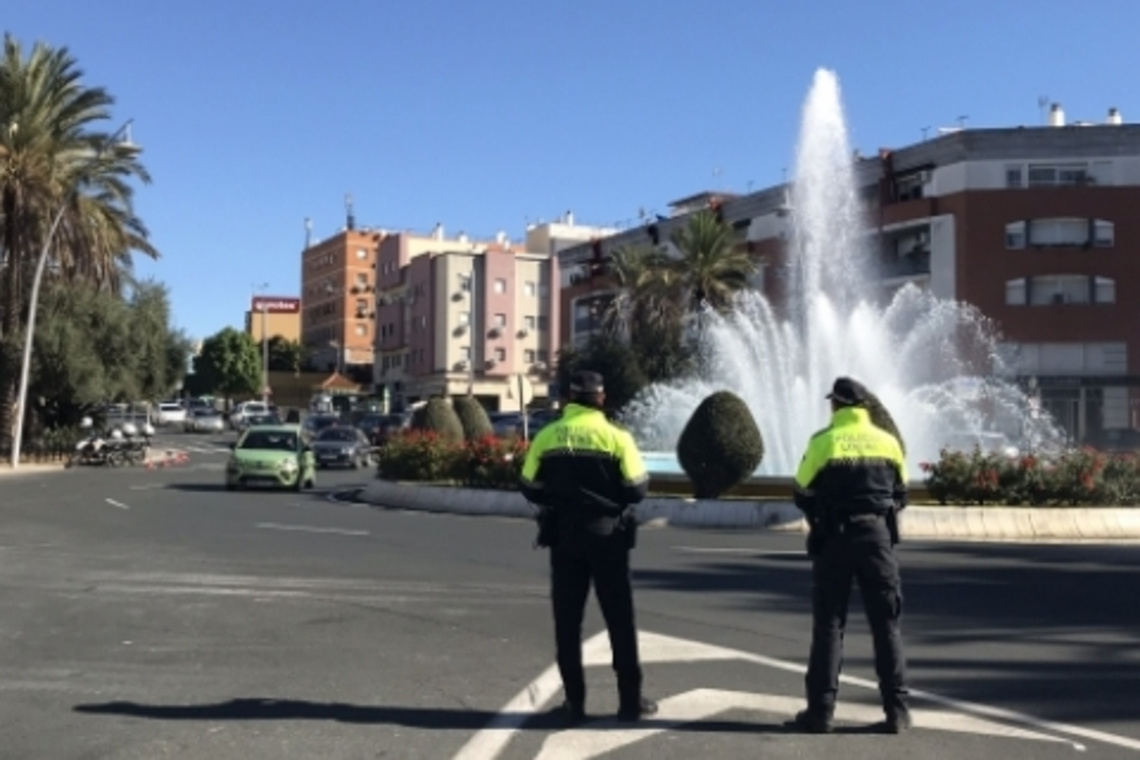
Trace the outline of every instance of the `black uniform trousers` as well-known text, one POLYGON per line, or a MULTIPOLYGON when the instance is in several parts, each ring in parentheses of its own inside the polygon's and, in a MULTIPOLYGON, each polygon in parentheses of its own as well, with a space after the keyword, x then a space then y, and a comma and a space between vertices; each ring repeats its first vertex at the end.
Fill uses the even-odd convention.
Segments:
POLYGON ((641 695, 642 680, 634 615, 629 559, 630 552, 624 532, 619 529, 608 535, 601 535, 582 530, 571 536, 563 534, 551 549, 552 593, 557 659, 567 701, 579 706, 585 704, 586 688, 582 658, 581 631, 586 602, 592 581, 607 628, 613 655, 612 666, 617 676, 619 697, 623 706, 637 705, 641 695))
POLYGON ((810 659, 805 681, 809 710, 830 715, 834 709, 842 660, 842 649, 851 589, 853 580, 858 582, 873 639, 876 671, 884 707, 888 713, 906 707, 905 664, 900 629, 902 606, 901 584, 898 566, 886 521, 883 517, 868 515, 834 525, 813 560, 813 627, 810 659))

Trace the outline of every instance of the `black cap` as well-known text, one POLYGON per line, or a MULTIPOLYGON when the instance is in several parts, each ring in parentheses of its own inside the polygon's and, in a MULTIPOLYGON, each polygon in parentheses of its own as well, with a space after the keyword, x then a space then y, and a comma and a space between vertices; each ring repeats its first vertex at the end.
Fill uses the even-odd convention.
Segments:
POLYGON ((570 391, 572 395, 584 394, 585 395, 595 394, 604 392, 604 379, 602 375, 596 372, 588 371, 580 371, 574 373, 571 378, 570 387, 570 391))
POLYGON ((865 404, 869 399, 869 394, 865 386, 850 377, 839 377, 834 381, 831 393, 825 397, 845 406, 856 406, 865 404))

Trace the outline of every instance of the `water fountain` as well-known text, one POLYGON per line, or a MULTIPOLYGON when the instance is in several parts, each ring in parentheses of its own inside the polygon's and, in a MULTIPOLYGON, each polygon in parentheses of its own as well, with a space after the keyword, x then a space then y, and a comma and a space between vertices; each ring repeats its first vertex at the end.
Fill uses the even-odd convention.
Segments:
POLYGON ((1000 378, 1004 373, 992 325, 977 310, 965 304, 940 299, 913 285, 904 286, 885 307, 875 301, 875 281, 854 174, 837 79, 831 71, 819 70, 805 103, 791 196, 792 222, 790 269, 792 299, 783 317, 758 292, 741 295, 735 311, 725 316, 707 314, 702 321, 700 370, 695 378, 650 387, 622 415, 646 449, 650 471, 680 473, 673 451, 681 430, 700 401, 715 390, 732 390, 748 403, 765 437, 766 455, 757 475, 786 476, 794 472, 809 435, 827 424, 829 413, 825 396, 836 375, 856 376, 877 394, 891 412, 906 443, 913 478, 920 462, 936 458, 941 447, 957 439, 994 440, 992 433, 1001 433, 1014 443, 1055 436, 1049 421, 1033 414, 1025 394, 1000 378))

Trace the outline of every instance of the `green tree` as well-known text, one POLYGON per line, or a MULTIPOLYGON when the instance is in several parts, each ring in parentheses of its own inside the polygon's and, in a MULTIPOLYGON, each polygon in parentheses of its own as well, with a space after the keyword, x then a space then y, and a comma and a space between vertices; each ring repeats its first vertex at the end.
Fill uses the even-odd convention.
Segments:
POLYGON ((0 63, 0 247, 4 251, 5 265, 0 283, 0 337, 5 349, 0 352, 0 438, 8 439, 17 379, 16 357, 25 322, 27 301, 36 262, 58 212, 60 223, 51 242, 51 277, 73 284, 84 282, 115 292, 130 275, 132 251, 157 256, 143 224, 133 211, 133 180, 148 182, 150 177, 137 159, 138 149, 111 144, 109 135, 94 128, 109 117, 113 98, 103 89, 84 86, 81 71, 67 50, 36 44, 27 55, 10 33, 5 35, 0 63))
POLYGON ((260 390, 261 374, 261 358, 257 345, 248 334, 228 327, 203 341, 201 353, 193 359, 194 372, 202 386, 228 399, 235 396, 254 395, 260 390))
POLYGON ((291 372, 296 373, 300 372, 305 356, 305 350, 299 342, 289 340, 279 335, 271 337, 268 341, 269 369, 276 372, 291 372))
POLYGON ((741 241, 737 231, 708 211, 701 211, 691 216, 687 224, 676 231, 671 238, 681 257, 672 262, 672 269, 680 282, 680 290, 689 311, 697 311, 705 304, 720 312, 730 307, 734 295, 747 286, 749 276, 756 272, 756 261, 740 247, 741 241))
POLYGON ((636 353, 626 342, 605 334, 591 336, 590 340, 582 347, 567 346, 560 351, 556 373, 557 382, 564 397, 568 395, 572 373, 579 371, 593 371, 601 373, 605 380, 607 409, 618 411, 628 404, 649 382, 641 368, 636 353))
POLYGON ((488 414, 483 406, 474 397, 458 396, 452 398, 452 406, 462 425, 465 440, 476 440, 493 434, 494 430, 488 414))

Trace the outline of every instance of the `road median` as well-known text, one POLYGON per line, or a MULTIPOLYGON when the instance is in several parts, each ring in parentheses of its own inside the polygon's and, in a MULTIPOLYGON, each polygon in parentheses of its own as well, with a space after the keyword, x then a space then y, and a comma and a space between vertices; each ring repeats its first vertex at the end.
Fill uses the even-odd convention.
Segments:
MULTIPOLYGON (((902 512, 900 531, 908 539, 1022 541, 1140 541, 1140 509, 1128 507, 913 506, 902 512)), ((641 523, 683 528, 761 530, 803 532, 807 529, 801 514, 791 501, 767 500, 704 500, 650 497, 636 508, 641 523)), ((535 509, 516 492, 376 480, 357 492, 356 500, 375 506, 427 512, 531 518, 535 509)))

